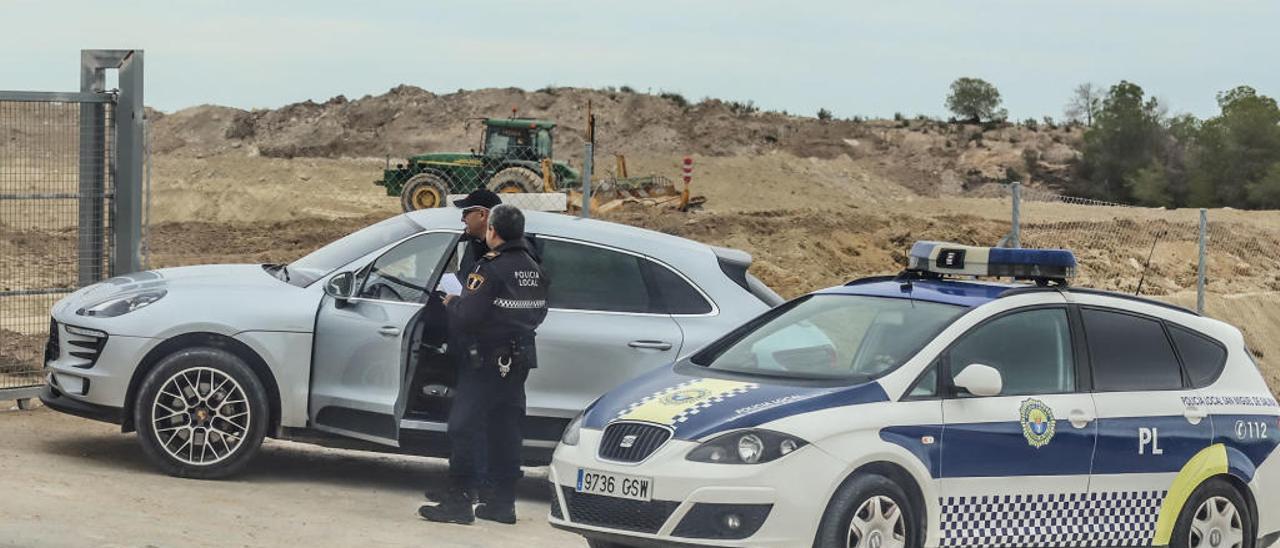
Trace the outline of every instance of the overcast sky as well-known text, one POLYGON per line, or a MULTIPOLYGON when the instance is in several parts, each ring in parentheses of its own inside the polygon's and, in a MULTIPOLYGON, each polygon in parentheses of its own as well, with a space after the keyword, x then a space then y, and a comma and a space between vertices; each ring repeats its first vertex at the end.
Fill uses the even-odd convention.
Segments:
POLYGON ((811 115, 823 106, 839 116, 943 115, 948 83, 961 75, 983 78, 998 86, 1012 118, 1059 116, 1073 86, 1086 81, 1109 85, 1126 78, 1168 103, 1172 112, 1190 112, 1202 117, 1216 113, 1215 93, 1245 83, 1270 96, 1280 95, 1278 24, 1280 3, 1275 0, 858 0, 767 2, 750 0, 510 1, 184 1, 58 2, 50 0, 0 0, 0 90, 75 90, 78 86, 78 51, 83 48, 144 48, 147 104, 170 111, 207 102, 253 109, 342 94, 353 99, 404 83, 447 93, 460 88, 629 85, 641 91, 676 90, 693 101, 706 96, 754 101, 763 108, 811 115))

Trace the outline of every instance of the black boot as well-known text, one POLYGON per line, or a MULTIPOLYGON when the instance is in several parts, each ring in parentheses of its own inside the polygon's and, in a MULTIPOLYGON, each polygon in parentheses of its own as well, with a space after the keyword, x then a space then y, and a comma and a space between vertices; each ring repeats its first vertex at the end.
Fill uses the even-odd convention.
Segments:
POLYGON ((507 524, 515 524, 517 520, 514 505, 515 497, 514 486, 496 486, 490 490, 486 490, 479 505, 475 509, 475 517, 482 519, 507 524))
POLYGON ((418 512, 421 517, 429 521, 446 523, 467 524, 473 523, 476 517, 472 503, 471 497, 467 490, 459 488, 451 488, 438 505, 424 505, 420 507, 418 512))
POLYGON ((475 509, 474 513, 475 517, 486 520, 507 524, 515 524, 517 521, 514 502, 498 501, 481 502, 475 509))
MULTIPOLYGON (((428 502, 439 503, 446 501, 454 489, 450 487, 448 488, 427 488, 424 492, 424 496, 428 502)), ((465 489, 466 496, 471 500, 473 504, 481 502, 482 498, 478 495, 479 491, 474 489, 465 489)))

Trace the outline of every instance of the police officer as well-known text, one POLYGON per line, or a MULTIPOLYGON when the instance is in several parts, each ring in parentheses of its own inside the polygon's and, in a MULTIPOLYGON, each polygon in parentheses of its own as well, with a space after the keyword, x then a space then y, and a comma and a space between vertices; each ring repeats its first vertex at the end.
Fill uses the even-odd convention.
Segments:
POLYGON ((464 234, 462 239, 466 246, 465 253, 462 254, 459 265, 460 276, 465 276, 473 271, 476 263, 483 255, 489 252, 489 248, 485 240, 490 210, 502 203, 500 197, 495 193, 489 190, 481 188, 471 192, 465 198, 454 201, 454 206, 462 210, 462 220, 465 226, 464 234))
POLYGON ((476 517, 504 523, 515 523, 515 484, 522 475, 520 468, 522 440, 521 423, 525 415, 525 382, 530 370, 536 367, 535 331, 547 314, 546 296, 549 283, 524 236, 524 216, 517 208, 502 204, 490 210, 485 240, 490 249, 464 278, 462 296, 445 298, 450 327, 464 333, 474 343, 465 349, 466 363, 460 368, 456 394, 449 416, 448 433, 452 447, 449 490, 438 505, 423 505, 418 512, 424 519, 441 522, 472 523, 476 517), (472 507, 472 495, 476 493, 482 479, 489 483, 479 505, 472 507))

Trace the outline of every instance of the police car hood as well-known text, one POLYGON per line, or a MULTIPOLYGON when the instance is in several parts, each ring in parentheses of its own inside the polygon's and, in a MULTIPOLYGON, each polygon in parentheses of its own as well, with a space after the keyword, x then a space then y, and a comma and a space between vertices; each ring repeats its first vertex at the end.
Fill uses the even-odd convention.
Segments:
POLYGON ((676 439, 696 440, 725 431, 758 426, 793 415, 828 408, 887 401, 887 395, 881 386, 875 382, 841 386, 808 386, 762 378, 732 379, 698 375, 697 366, 663 366, 603 395, 584 415, 584 427, 602 429, 610 423, 619 420, 638 421, 672 427, 676 439))

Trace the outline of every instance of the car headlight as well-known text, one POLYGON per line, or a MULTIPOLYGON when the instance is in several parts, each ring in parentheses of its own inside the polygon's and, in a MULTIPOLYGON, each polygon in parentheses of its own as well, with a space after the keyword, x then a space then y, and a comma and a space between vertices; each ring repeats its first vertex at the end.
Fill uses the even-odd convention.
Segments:
POLYGON ((809 443, 793 436, 767 430, 754 429, 728 433, 709 440, 690 451, 685 458, 689 461, 731 464, 754 464, 768 462, 789 454, 809 443))
POLYGON ((570 423, 565 430, 561 439, 561 443, 568 446, 576 446, 580 440, 580 432, 585 412, 577 415, 570 423))
POLYGON ((118 296, 80 309, 75 313, 82 316, 101 317, 115 317, 132 312, 150 305, 164 297, 168 292, 162 289, 158 289, 118 296))

